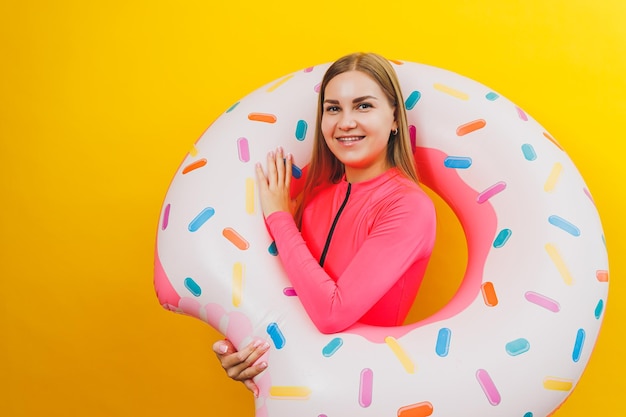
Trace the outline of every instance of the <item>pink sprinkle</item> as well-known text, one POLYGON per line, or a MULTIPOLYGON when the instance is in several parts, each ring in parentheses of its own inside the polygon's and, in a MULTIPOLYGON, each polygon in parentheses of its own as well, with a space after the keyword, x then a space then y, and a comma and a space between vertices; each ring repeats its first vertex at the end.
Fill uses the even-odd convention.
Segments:
POLYGON ((487 398, 491 405, 497 405, 501 402, 501 397, 499 393, 487 371, 483 369, 479 369, 476 373, 476 377, 487 398))
POLYGON ((547 309, 548 311, 556 312, 560 311, 560 307, 559 303, 554 300, 542 295, 531 291, 527 291, 525 295, 526 300, 547 309))
POLYGON ((481 204, 485 202, 495 195, 501 192, 506 188, 506 183, 501 181, 493 185, 488 188, 479 194, 477 198, 477 203, 481 204))
POLYGON ((416 139, 417 133, 416 128, 414 125, 410 125, 408 129, 409 131, 410 140, 411 146, 412 151, 414 152, 416 148, 416 139))
POLYGON ((528 121, 528 117, 524 111, 521 108, 517 107, 516 108, 519 118, 525 121, 528 121))
POLYGON ((359 404, 365 408, 370 406, 372 401, 373 377, 373 371, 368 368, 364 368, 361 373, 360 377, 359 398, 359 404))
POLYGON ((303 72, 307 73, 312 72, 312 71, 314 67, 310 66, 312 67, 309 67, 305 68, 303 72))
POLYGON ((242 137, 237 140, 238 153, 240 161, 244 162, 248 162, 250 159, 249 148, 247 139, 243 137, 242 137))
POLYGON ((318 93, 320 92, 321 84, 321 83, 320 83, 316 85, 315 85, 314 90, 317 94, 318 93))
POLYGON ((283 294, 286 296, 292 297, 293 296, 297 296, 297 294, 294 288, 292 287, 287 287, 283 289, 283 294))
POLYGON ((171 205, 169 204, 167 204, 165 208, 163 217, 162 222, 162 230, 164 230, 167 228, 169 220, 170 209, 171 205))
POLYGON ((595 202, 590 192, 587 188, 584 188, 584 192, 594 205, 595 205, 595 202))

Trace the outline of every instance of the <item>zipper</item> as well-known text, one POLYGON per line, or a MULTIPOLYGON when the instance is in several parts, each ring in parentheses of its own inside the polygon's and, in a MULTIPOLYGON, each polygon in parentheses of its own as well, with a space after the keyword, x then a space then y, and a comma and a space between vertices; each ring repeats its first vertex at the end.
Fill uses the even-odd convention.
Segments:
POLYGON ((348 183, 348 186, 344 200, 341 205, 337 212, 332 224, 330 230, 328 234, 324 248, 320 258, 319 264, 323 267, 332 237, 335 228, 340 216, 346 205, 351 191, 351 183, 348 183))

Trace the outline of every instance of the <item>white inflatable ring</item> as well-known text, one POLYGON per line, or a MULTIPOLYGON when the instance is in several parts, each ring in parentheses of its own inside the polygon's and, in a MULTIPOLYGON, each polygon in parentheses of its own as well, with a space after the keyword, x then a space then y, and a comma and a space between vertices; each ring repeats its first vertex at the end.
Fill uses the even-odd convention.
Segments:
POLYGON ((158 230, 155 267, 155 285, 161 305, 202 319, 241 347, 256 338, 270 341, 269 368, 257 379, 262 393, 256 401, 256 417, 420 416, 546 416, 559 407, 575 387, 592 352, 603 317, 608 289, 608 261, 601 224, 592 198, 579 173, 559 144, 523 110, 483 85, 453 73, 425 65, 393 61, 404 92, 411 133, 416 142, 415 155, 422 180, 453 208, 465 232, 469 250, 466 274, 457 294, 445 308, 422 322, 400 327, 382 328, 358 325, 343 333, 325 336, 316 330, 290 287, 266 230, 255 193, 254 164, 278 145, 294 155, 296 178, 307 164, 312 145, 318 86, 327 64, 294 73, 255 91, 226 111, 199 139, 175 175, 164 202, 158 230))

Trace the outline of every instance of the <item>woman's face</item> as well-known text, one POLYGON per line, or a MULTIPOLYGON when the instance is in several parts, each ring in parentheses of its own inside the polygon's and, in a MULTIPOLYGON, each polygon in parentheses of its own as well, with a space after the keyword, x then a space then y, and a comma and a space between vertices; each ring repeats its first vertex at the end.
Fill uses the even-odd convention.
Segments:
POLYGON ((323 112, 321 122, 321 130, 327 145, 331 151, 345 166, 346 177, 349 182, 361 182, 375 177, 387 170, 386 151, 389 138, 391 131, 398 128, 394 116, 394 108, 390 103, 378 83, 368 75, 360 71, 349 71, 336 76, 327 84, 324 94, 323 112))

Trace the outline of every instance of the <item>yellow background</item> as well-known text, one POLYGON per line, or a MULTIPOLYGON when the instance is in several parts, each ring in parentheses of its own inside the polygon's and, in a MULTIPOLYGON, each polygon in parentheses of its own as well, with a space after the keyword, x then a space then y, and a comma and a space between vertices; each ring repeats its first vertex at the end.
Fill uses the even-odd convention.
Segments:
MULTIPOLYGON (((558 139, 578 167, 593 194, 603 221, 610 260, 610 294, 603 329, 585 375, 556 417, 625 415, 626 370, 622 328, 626 315, 623 281, 626 249, 623 175, 626 109, 626 3, 622 0, 577 0, 323 1, 100 1, 2 1, 0 11, 0 415, 10 417, 33 416, 253 416, 252 396, 239 384, 227 380, 209 348, 220 335, 200 321, 166 312, 159 306, 152 288, 153 245, 162 199, 180 161, 209 123, 244 95, 282 75, 356 51, 376 51, 388 57, 424 63, 449 69, 484 83, 524 108, 558 139)), ((458 282, 464 254, 456 231, 445 223, 430 271, 458 282), (440 249, 449 238, 451 249, 440 249)), ((433 296, 433 285, 420 299, 426 312, 446 296, 433 296)))

